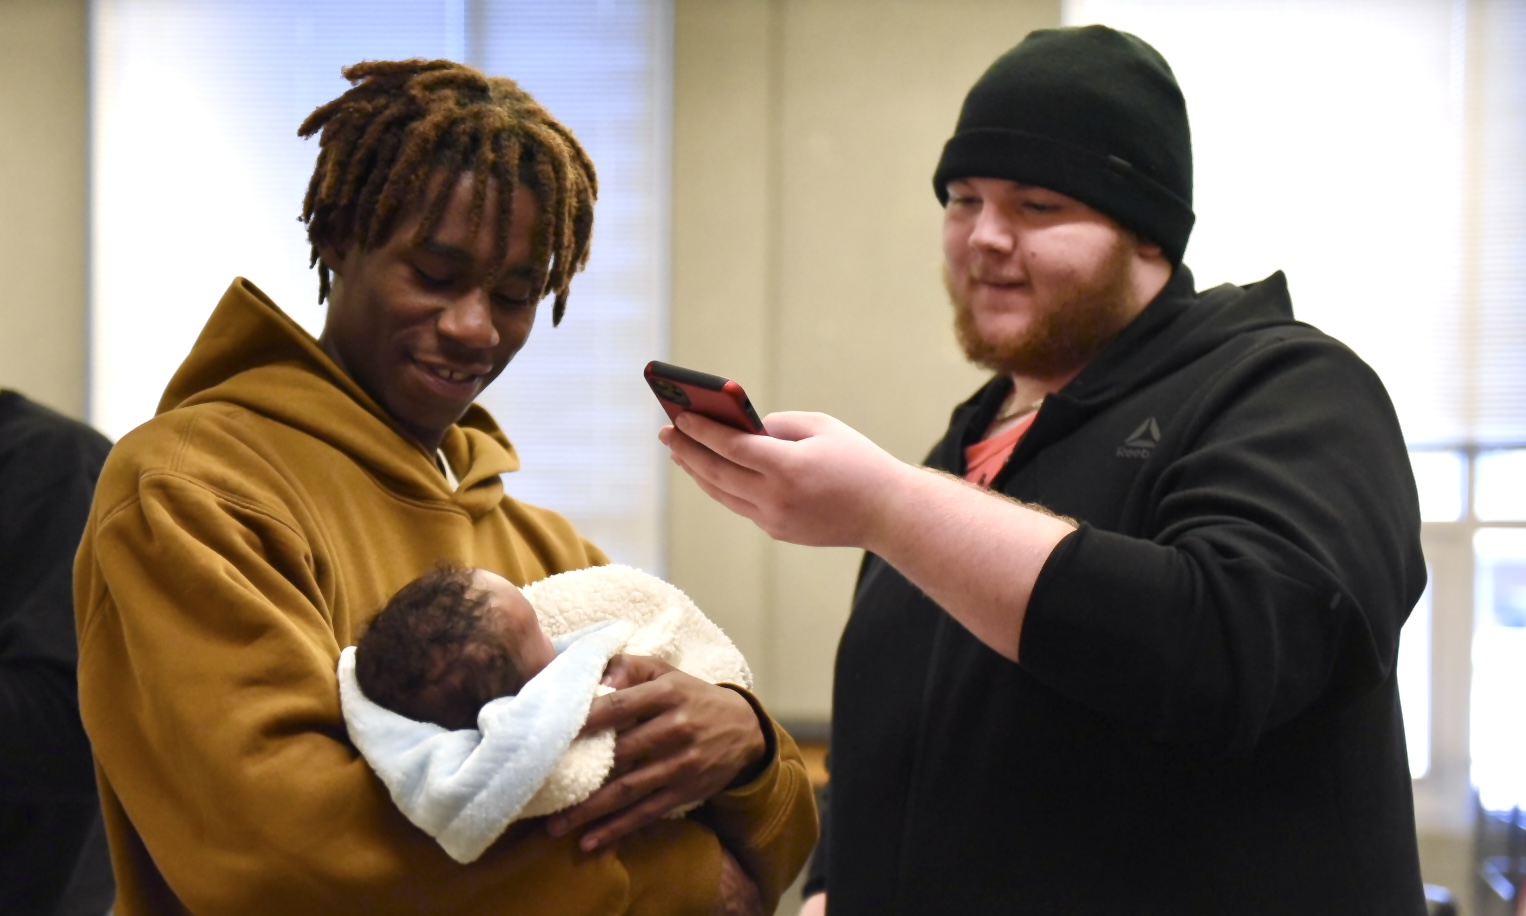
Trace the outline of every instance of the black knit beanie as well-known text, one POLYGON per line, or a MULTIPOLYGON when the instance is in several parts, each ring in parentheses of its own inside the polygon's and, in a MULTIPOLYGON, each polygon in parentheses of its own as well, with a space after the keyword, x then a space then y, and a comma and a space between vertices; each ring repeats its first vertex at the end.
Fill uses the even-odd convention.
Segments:
POLYGON ((1083 202, 1158 245, 1172 262, 1180 264, 1193 223, 1191 140, 1184 99, 1167 62, 1154 48, 1131 34, 1097 25, 1035 31, 989 66, 967 95, 953 137, 946 143, 933 179, 939 202, 947 204, 949 180, 971 177, 1001 178, 1051 189, 1083 202))

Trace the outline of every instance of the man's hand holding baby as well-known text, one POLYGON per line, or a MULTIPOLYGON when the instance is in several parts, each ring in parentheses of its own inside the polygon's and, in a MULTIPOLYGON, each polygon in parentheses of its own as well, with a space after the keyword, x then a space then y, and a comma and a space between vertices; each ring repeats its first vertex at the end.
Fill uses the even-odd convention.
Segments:
POLYGON ((769 746, 756 713, 741 693, 693 677, 660 660, 643 656, 617 655, 607 667, 604 682, 617 691, 595 699, 583 733, 612 728, 616 730, 615 764, 609 781, 581 804, 551 817, 548 828, 555 837, 597 822, 579 841, 584 851, 601 847, 655 821, 676 807, 703 802, 752 772, 765 758, 769 746))

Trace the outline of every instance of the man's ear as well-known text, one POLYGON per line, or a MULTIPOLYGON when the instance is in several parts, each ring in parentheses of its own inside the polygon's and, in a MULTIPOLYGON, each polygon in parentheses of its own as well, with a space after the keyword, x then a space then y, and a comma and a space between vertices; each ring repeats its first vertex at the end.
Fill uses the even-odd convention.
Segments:
POLYGON ((354 248, 353 235, 349 227, 349 221, 341 211, 333 215, 328 224, 327 230, 315 245, 321 261, 332 275, 342 275, 347 257, 354 248))
POLYGON ((339 276, 343 274, 345 258, 353 246, 348 244, 338 245, 330 241, 322 241, 315 244, 321 262, 332 275, 339 276))

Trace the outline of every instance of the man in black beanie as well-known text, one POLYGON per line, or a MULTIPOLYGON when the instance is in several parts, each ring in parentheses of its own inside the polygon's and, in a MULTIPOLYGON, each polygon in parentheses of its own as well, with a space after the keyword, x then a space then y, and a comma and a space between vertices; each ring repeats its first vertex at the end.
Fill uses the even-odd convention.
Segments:
POLYGON ((971 89, 933 176, 944 214, 945 275, 958 337, 969 358, 995 375, 961 406, 922 469, 904 464, 829 416, 779 412, 764 419, 773 438, 738 433, 687 413, 661 434, 677 461, 714 497, 783 541, 867 550, 837 660, 833 711, 831 803, 808 893, 835 916, 859 914, 1424 914, 1396 671, 1399 631, 1425 585, 1417 494, 1395 412, 1376 374, 1341 343, 1294 319, 1284 276, 1199 292, 1182 260, 1193 221, 1190 135, 1184 100, 1166 60, 1138 37, 1093 26, 1035 32, 997 60, 971 89))

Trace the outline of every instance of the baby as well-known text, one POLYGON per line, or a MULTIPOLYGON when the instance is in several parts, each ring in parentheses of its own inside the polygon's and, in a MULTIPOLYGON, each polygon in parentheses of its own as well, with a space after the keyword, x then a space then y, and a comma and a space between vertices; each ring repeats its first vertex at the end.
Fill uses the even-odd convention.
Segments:
POLYGON ((560 573, 519 589, 492 571, 441 565, 401 588, 363 632, 358 645, 342 649, 337 666, 341 707, 350 739, 386 787, 401 811, 460 863, 474 861, 513 821, 549 814, 580 802, 604 783, 614 763, 614 731, 580 734, 594 697, 611 689, 600 682, 608 662, 617 653, 652 656, 706 681, 751 688, 751 671, 733 643, 681 590, 659 578, 627 566, 609 565, 560 573))
POLYGON ((432 722, 448 729, 475 729, 480 708, 495 698, 515 695, 557 655, 525 593, 498 574, 482 569, 444 564, 403 586, 374 618, 357 644, 355 673, 361 690, 373 702, 416 721, 432 722))

